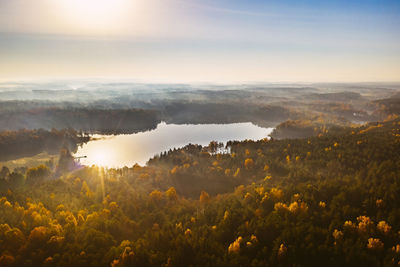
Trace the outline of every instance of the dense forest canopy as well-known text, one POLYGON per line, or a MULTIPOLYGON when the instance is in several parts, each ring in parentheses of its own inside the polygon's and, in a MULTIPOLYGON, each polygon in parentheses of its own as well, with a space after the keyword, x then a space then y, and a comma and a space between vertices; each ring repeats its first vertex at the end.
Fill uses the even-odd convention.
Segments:
POLYGON ((21 129, 36 129, 41 128, 49 130, 52 129, 61 129, 70 128, 75 129, 89 133, 102 133, 111 134, 136 132, 155 128, 158 123, 161 122, 159 112, 152 110, 132 109, 99 109, 77 108, 68 108, 51 107, 47 108, 37 108, 26 110, 5 110, 0 112, 0 129, 16 130, 21 129))
POLYGON ((215 153, 218 144, 213 143, 206 147, 191 145, 164 153, 152 159, 146 167, 136 166, 119 169, 107 169, 96 167, 70 166, 58 177, 50 166, 40 166, 26 170, 1 170, 0 231, 0 265, 7 266, 265 266, 396 266, 400 260, 400 119, 367 124, 360 127, 343 127, 327 129, 312 138, 229 142, 230 154, 215 153))

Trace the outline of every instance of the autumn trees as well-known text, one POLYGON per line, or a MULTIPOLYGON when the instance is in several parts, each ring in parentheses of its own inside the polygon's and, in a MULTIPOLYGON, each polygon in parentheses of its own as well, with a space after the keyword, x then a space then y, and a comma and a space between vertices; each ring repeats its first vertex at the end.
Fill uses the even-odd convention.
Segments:
POLYGON ((306 139, 229 142, 231 153, 213 154, 198 146, 191 146, 164 154, 147 166, 118 169, 87 167, 61 174, 58 179, 45 179, 53 174, 49 167, 40 166, 25 170, 4 170, 0 195, 0 266, 91 266, 208 266, 358 266, 394 266, 400 261, 400 177, 400 145, 398 121, 348 129, 337 133, 306 139))

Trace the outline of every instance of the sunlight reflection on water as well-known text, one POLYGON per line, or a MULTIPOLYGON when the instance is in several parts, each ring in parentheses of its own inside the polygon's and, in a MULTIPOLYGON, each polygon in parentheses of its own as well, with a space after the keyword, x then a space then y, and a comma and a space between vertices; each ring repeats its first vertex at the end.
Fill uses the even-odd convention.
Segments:
POLYGON ((154 156, 170 149, 182 147, 190 143, 194 144, 207 145, 212 141, 216 141, 225 143, 230 140, 244 140, 248 139, 255 140, 259 140, 268 137, 274 128, 263 128, 250 123, 214 124, 182 125, 172 124, 168 124, 161 122, 156 129, 148 131, 125 135, 110 136, 104 135, 93 135, 94 138, 98 138, 98 140, 91 141, 79 148, 75 156, 87 156, 87 158, 81 159, 81 163, 85 165, 96 165, 108 167, 115 167, 132 166, 136 163, 144 166, 148 160, 154 156))

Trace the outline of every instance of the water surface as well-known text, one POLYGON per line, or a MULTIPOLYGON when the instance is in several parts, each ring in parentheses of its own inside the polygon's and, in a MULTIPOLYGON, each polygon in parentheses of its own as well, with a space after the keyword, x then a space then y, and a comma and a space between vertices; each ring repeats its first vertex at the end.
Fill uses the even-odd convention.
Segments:
POLYGON ((239 141, 248 139, 255 140, 259 140, 268 137, 274 128, 263 128, 250 123, 214 124, 204 124, 194 125, 188 124, 184 125, 168 124, 162 122, 153 130, 133 134, 112 136, 102 135, 94 135, 93 137, 98 139, 85 144, 79 148, 75 156, 88 156, 80 160, 83 165, 96 165, 110 167, 115 167, 132 166, 137 163, 144 166, 148 160, 154 156, 170 149, 182 147, 190 143, 206 146, 212 141, 216 141, 225 143, 230 140, 237 140, 239 141))

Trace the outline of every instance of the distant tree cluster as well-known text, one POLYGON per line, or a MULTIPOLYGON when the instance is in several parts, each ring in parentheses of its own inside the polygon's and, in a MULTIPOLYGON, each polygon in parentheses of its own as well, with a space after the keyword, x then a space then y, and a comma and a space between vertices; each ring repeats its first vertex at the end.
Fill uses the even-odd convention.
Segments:
POLYGON ((77 149, 78 145, 89 141, 90 137, 71 129, 65 129, 61 130, 53 129, 49 131, 41 129, 37 130, 31 130, 23 129, 16 131, 6 131, 0 132, 0 161, 2 161, 35 155, 45 151, 54 154, 59 152, 62 147, 67 147, 68 149, 73 151, 77 149))
POLYGON ((42 107, 37 109, 27 110, 21 108, 14 110, 4 110, 0 109, 0 129, 12 129, 17 130, 22 128, 33 129, 37 129, 42 128, 47 130, 71 128, 85 132, 114 134, 121 133, 129 133, 147 130, 154 129, 161 120, 160 116, 160 112, 153 110, 133 109, 135 108, 123 109, 111 109, 81 108, 42 107))

